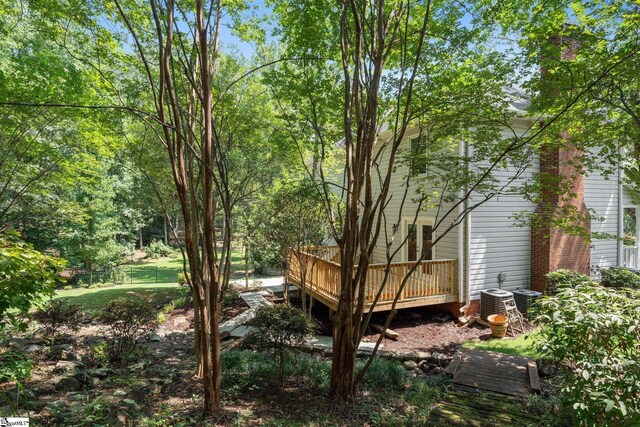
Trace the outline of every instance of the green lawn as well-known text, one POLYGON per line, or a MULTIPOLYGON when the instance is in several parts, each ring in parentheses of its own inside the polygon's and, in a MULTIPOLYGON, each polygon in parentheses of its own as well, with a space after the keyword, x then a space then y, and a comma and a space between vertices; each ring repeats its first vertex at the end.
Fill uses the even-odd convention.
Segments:
MULTIPOLYGON (((182 296, 187 292, 186 288, 178 286, 178 276, 182 271, 182 257, 173 258, 164 258, 123 265, 126 276, 125 284, 106 287, 92 288, 78 288, 67 290, 58 290, 54 298, 64 298, 81 305, 88 314, 95 315, 111 300, 122 297, 129 299, 145 300, 155 306, 167 304, 172 300, 182 296)), ((240 249, 233 249, 232 254, 232 271, 244 270, 244 252, 240 249)))
POLYGON ((492 351, 514 355, 520 355, 536 359, 540 356, 534 347, 532 337, 535 333, 535 329, 534 331, 519 336, 515 338, 494 339, 483 341, 468 341, 463 343, 463 347, 473 349, 492 351))
POLYGON ((95 315, 111 300, 122 297, 129 299, 146 301, 155 306, 168 304, 171 300, 184 296, 188 289, 177 285, 178 275, 182 270, 182 257, 170 259, 166 258, 146 261, 141 263, 134 263, 124 266, 127 276, 127 280, 124 284, 106 287, 92 288, 78 288, 67 290, 58 290, 54 298, 64 298, 83 306, 84 311, 91 315, 95 315))
POLYGON ((178 281, 178 276, 182 271, 182 256, 175 258, 164 258, 153 260, 146 260, 141 263, 135 263, 124 265, 123 267, 127 277, 127 283, 138 284, 156 284, 169 283, 176 284, 178 281))

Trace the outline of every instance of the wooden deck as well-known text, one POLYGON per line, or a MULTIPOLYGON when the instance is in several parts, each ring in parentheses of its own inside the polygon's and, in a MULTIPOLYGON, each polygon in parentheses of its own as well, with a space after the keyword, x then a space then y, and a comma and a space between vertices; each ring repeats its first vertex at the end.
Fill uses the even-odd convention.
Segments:
POLYGON ((453 383, 457 385, 476 388, 513 396, 527 397, 533 392, 540 392, 540 387, 536 365, 533 360, 525 357, 504 354, 495 352, 466 349, 460 349, 455 355, 453 360, 446 371, 453 376, 453 383))
MULTIPOLYGON (((391 309, 394 298, 400 293, 396 309, 431 305, 458 301, 458 287, 457 260, 447 260, 423 261, 414 272, 410 274, 402 291, 400 289, 403 280, 408 274, 414 263, 371 264, 368 269, 365 293, 365 309, 369 309, 386 278, 386 282, 374 311, 387 311, 391 309)), ((288 283, 292 283, 300 288, 304 278, 305 290, 314 298, 332 309, 336 310, 340 292, 341 267, 338 246, 325 246, 304 251, 298 251, 290 254, 290 266, 287 276, 288 283)))

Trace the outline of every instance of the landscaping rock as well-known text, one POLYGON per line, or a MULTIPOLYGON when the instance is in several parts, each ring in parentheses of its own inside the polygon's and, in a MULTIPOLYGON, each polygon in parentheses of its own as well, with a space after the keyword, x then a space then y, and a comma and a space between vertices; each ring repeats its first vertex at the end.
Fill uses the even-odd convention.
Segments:
POLYGON ((82 393, 71 393, 66 397, 70 400, 75 401, 83 401, 86 399, 86 395, 82 393))
POLYGON ((410 370, 411 371, 415 370, 418 366, 417 362, 416 362, 413 360, 408 360, 403 362, 403 365, 406 370, 410 370))
POLYGON ((440 366, 444 366, 448 365, 451 361, 452 359, 453 358, 445 354, 434 352, 431 356, 431 357, 427 359, 429 363, 434 364, 440 366))
POLYGON ((423 360, 418 365, 422 372, 426 373, 430 371, 433 368, 426 362, 428 361, 423 360))
POLYGON ((86 371, 82 371, 75 374, 74 377, 80 384, 81 388, 86 389, 91 389, 95 387, 95 378, 92 377, 88 375, 86 371))
POLYGON ((427 360, 431 357, 431 353, 428 352, 418 351, 416 353, 416 358, 420 360, 427 360))
POLYGON ((84 365, 82 362, 74 361, 68 361, 62 360, 57 362, 54 368, 53 373, 62 373, 70 371, 75 371, 84 367, 84 365))
POLYGON ((31 354, 39 352, 42 350, 42 346, 35 344, 30 344, 32 345, 27 345, 21 348, 20 351, 21 352, 25 354, 31 354))
POLYGON ((30 343, 30 341, 26 339, 22 338, 11 338, 10 340, 9 338, 7 345, 11 348, 20 348, 27 347, 30 343))
POLYGON ((427 375, 433 376, 440 375, 445 375, 445 368, 439 367, 435 367, 428 371, 427 375))
POLYGON ((544 358, 540 358, 536 360, 537 369, 541 377, 546 377, 551 376, 557 373, 558 369, 556 365, 552 362, 544 358))
POLYGON ((78 390, 81 386, 80 382, 76 379, 72 377, 67 377, 61 379, 55 386, 56 391, 62 392, 67 391, 73 391, 78 390))
POLYGON ((96 368, 87 372, 88 375, 101 379, 104 379, 108 377, 116 374, 116 373, 113 369, 107 368, 96 368))
POLYGON ((70 344, 57 344, 50 347, 50 352, 56 352, 71 351, 73 350, 73 346, 70 344))
POLYGON ((130 399, 123 399, 121 403, 128 409, 137 409, 138 407, 138 405, 134 400, 130 399))
POLYGON ((116 397, 122 397, 127 395, 127 392, 123 390, 117 390, 113 392, 113 396, 116 397))
POLYGON ((131 400, 138 401, 145 401, 149 393, 142 387, 134 387, 126 394, 126 398, 131 400))
POLYGON ((70 351, 64 351, 61 353, 61 357, 63 360, 70 361, 81 362, 82 358, 80 354, 76 352, 70 351))
POLYGON ((60 400, 58 401, 52 402, 46 405, 43 411, 44 415, 46 415, 50 416, 59 413, 67 408, 67 404, 64 401, 60 400))
POLYGON ((43 386, 34 388, 33 390, 36 396, 45 396, 54 395, 56 392, 55 387, 46 385, 43 386))
POLYGON ((164 337, 156 333, 154 333, 149 337, 148 341, 151 342, 160 342, 164 341, 164 337))

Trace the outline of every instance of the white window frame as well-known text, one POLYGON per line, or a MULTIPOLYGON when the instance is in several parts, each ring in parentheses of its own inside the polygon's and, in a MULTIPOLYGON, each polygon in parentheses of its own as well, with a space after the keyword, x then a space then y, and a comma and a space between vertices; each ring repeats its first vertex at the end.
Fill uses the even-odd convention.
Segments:
MULTIPOLYGON (((402 230, 403 232, 401 241, 404 242, 402 253, 402 262, 412 262, 408 260, 408 241, 404 240, 408 237, 408 229, 410 225, 414 225, 418 227, 417 234, 417 247, 419 251, 423 246, 423 238, 421 230, 421 225, 428 225, 432 227, 432 239, 436 241, 436 234, 434 228, 435 218, 431 217, 420 217, 416 219, 414 224, 414 217, 405 217, 403 220, 402 230)), ((432 252, 432 260, 437 260, 437 255, 436 248, 434 245, 431 250, 432 252)))
MULTIPOLYGON (((635 264, 635 268, 640 268, 640 205, 623 205, 622 214, 623 216, 622 221, 624 221, 624 213, 626 209, 634 209, 636 217, 636 235, 635 246, 629 246, 622 244, 623 255, 624 253, 624 249, 632 249, 635 251, 635 255, 636 259, 634 260, 635 264)), ((619 264, 623 264, 625 259, 624 258, 619 264)), ((620 237, 624 237, 624 225, 623 228, 623 235, 620 237)))

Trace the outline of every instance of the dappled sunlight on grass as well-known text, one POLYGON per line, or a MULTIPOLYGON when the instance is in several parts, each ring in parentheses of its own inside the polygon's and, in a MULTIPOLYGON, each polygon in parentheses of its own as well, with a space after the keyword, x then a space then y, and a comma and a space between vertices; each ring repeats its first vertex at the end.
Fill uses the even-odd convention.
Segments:
POLYGON ((533 337, 537 330, 532 331, 514 338, 507 337, 502 339, 494 338, 488 340, 470 341, 463 343, 464 348, 492 351, 513 355, 517 355, 529 357, 535 359, 539 357, 539 353, 535 350, 533 337))

